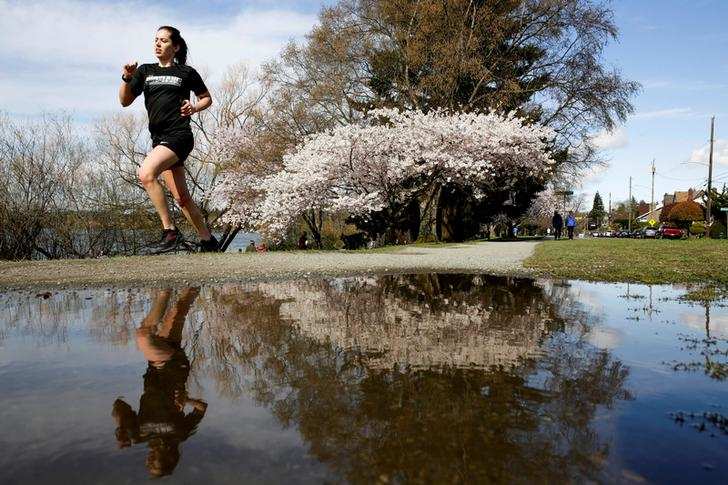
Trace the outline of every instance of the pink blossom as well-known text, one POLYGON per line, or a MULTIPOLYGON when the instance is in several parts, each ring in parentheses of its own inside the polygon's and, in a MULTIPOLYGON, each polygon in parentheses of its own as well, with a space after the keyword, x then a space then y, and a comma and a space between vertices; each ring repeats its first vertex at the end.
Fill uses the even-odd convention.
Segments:
MULTIPOLYGON (((310 136, 283 157, 282 169, 265 176, 252 175, 245 163, 223 174, 222 180, 214 189, 213 196, 219 205, 227 205, 226 222, 240 223, 247 230, 256 230, 273 239, 280 238, 306 209, 319 209, 328 213, 344 213, 348 215, 366 215, 409 200, 429 187, 452 184, 475 189, 476 196, 483 196, 487 189, 513 187, 526 177, 545 180, 551 172, 554 161, 549 157, 548 148, 555 135, 550 128, 534 124, 528 125, 512 114, 452 113, 441 110, 428 112, 379 109, 371 112, 366 120, 310 136)), ((230 143, 245 143, 245 140, 231 140, 230 143)))

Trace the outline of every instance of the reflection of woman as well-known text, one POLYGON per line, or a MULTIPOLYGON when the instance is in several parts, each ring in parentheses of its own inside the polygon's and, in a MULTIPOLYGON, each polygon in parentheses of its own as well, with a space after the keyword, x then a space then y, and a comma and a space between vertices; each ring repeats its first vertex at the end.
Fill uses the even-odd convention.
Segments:
POLYGON ((134 443, 147 442, 150 450, 145 464, 153 477, 171 474, 179 460, 179 444, 191 436, 204 416, 207 406, 203 400, 189 398, 186 391, 186 383, 189 373, 189 361, 181 346, 182 332, 187 314, 199 292, 198 288, 189 288, 182 291, 174 307, 167 311, 168 303, 172 292, 168 289, 158 293, 150 311, 137 330, 137 345, 148 361, 148 367, 144 377, 144 392, 140 399, 139 413, 134 412, 131 406, 119 398, 114 402, 112 414, 117 422, 116 436, 120 447, 127 447, 134 443), (188 403, 193 408, 189 414, 185 414, 185 407, 188 403))

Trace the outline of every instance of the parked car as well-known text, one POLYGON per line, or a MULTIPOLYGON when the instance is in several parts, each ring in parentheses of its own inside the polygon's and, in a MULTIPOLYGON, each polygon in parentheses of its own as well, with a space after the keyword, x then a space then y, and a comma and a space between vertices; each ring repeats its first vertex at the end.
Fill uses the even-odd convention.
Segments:
POLYGON ((669 239, 682 239, 686 237, 686 233, 681 229, 676 227, 666 226, 659 229, 659 237, 669 239))
POLYGON ((644 228, 641 232, 640 238, 657 238, 657 230, 653 228, 644 228))

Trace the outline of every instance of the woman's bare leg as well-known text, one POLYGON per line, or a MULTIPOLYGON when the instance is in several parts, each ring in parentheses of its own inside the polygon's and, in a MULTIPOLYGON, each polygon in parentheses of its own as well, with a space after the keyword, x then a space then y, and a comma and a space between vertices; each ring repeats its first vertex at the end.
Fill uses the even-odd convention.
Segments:
POLYGON ((137 174, 160 218, 164 229, 172 229, 174 226, 167 204, 163 188, 157 179, 160 173, 166 170, 179 160, 174 152, 166 147, 160 145, 151 150, 137 171, 137 174))
POLYGON ((202 240, 209 240, 211 236, 209 229, 200 210, 191 197, 186 183, 184 167, 179 166, 163 171, 162 173, 166 184, 186 218, 196 230, 202 240))
POLYGON ((186 318, 189 311, 200 290, 194 286, 181 291, 175 304, 164 315, 159 330, 158 336, 171 339, 179 343, 182 339, 182 333, 186 318))
POLYGON ((157 291, 148 314, 142 321, 140 328, 147 328, 152 329, 155 334, 156 332, 157 325, 161 322, 164 315, 165 315, 172 291, 170 288, 157 291))

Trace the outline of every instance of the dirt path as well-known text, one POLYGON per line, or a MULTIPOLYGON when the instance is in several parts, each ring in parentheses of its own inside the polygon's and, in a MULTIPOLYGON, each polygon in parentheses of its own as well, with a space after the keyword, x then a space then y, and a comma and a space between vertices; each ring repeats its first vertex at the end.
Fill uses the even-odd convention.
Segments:
POLYGON ((486 242, 482 243, 453 244, 434 247, 409 246, 380 252, 316 251, 284 251, 259 254, 236 253, 122 257, 82 260, 0 262, 0 290, 27 288, 58 288, 114 286, 144 286, 160 284, 192 284, 302 277, 373 273, 438 272, 481 272, 497 274, 527 274, 520 263, 531 255, 537 242, 486 242))

